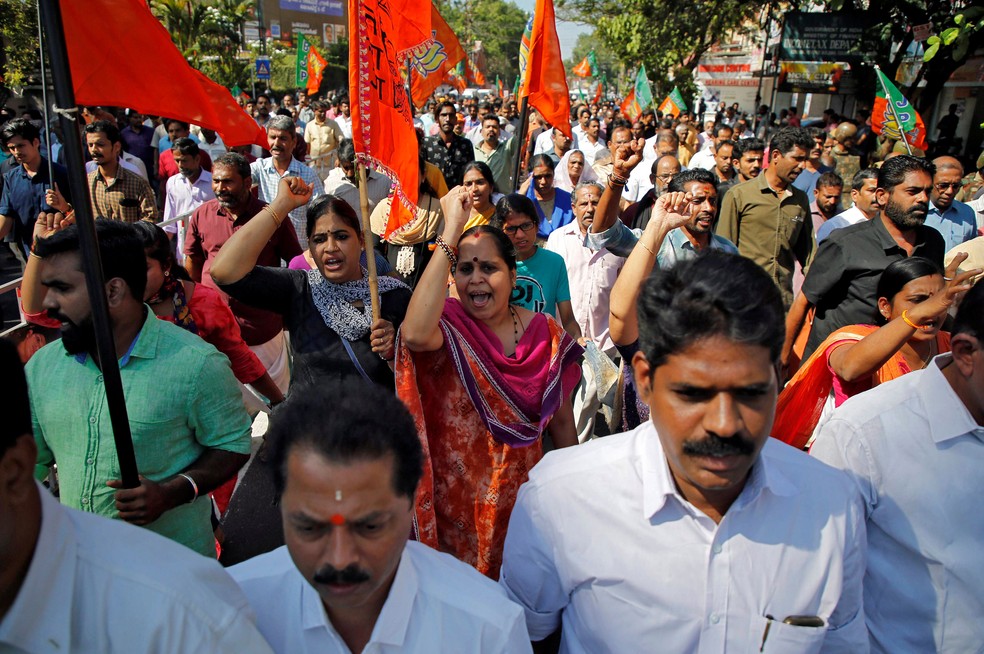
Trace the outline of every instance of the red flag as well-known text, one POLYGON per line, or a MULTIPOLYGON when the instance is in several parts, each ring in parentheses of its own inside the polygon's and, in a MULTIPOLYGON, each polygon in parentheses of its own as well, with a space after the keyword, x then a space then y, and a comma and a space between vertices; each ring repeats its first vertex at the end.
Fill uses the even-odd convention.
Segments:
POLYGON ((642 108, 636 98, 634 89, 632 89, 621 105, 620 108, 622 114, 627 117, 630 121, 634 122, 638 119, 642 112, 642 108))
POLYGON ((441 16, 436 7, 432 5, 431 10, 432 33, 434 41, 422 56, 411 59, 412 95, 415 106, 422 107, 438 87, 446 82, 445 77, 467 56, 456 35, 441 16))
POLYGON ((65 37, 76 100, 81 105, 100 105, 129 107, 141 113, 166 116, 217 131, 228 146, 256 143, 267 148, 266 133, 235 101, 229 91, 191 67, 178 51, 166 30, 142 0, 59 0, 65 29, 65 37), (92 37, 95 33, 112 47, 93 48, 92 37))
POLYGON ((603 88, 602 82, 599 81, 597 84, 597 87, 595 95, 593 99, 593 104, 599 104, 602 98, 603 88))
POLYGON ((553 0, 537 0, 532 25, 529 53, 521 94, 529 97, 529 104, 536 108, 544 118, 571 139, 572 135, 570 120, 570 97, 558 38, 553 4, 553 0))
POLYGON ((590 77, 592 73, 591 66, 587 56, 585 56, 583 60, 576 66, 572 69, 572 73, 577 76, 584 78, 590 77))
POLYGON ((392 180, 397 201, 392 202, 392 208, 384 238, 411 222, 415 217, 418 186, 418 147, 407 93, 402 74, 408 58, 422 56, 432 39, 430 0, 352 0, 349 9, 349 32, 352 43, 349 60, 349 75, 353 139, 358 162, 377 169, 392 180))

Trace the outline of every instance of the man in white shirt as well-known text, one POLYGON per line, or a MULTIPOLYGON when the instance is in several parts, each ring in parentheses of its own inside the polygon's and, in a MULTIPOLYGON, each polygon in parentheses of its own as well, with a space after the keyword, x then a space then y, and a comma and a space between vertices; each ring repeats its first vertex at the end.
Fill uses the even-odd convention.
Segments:
POLYGON ((984 638, 984 571, 979 562, 984 533, 984 514, 975 509, 984 493, 984 318, 984 284, 978 283, 962 301, 951 334, 951 353, 935 357, 928 366, 852 398, 839 407, 821 429, 811 451, 814 457, 850 472, 863 498, 867 521, 868 559, 864 579, 864 610, 873 653, 924 652, 958 653, 980 651, 984 638))
POLYGON ((339 100, 339 111, 332 117, 338 125, 344 138, 352 139, 352 121, 349 101, 347 97, 344 97, 339 100))
POLYGON ((783 339, 783 306, 777 289, 766 273, 748 259, 713 249, 699 257, 653 273, 639 296, 640 348, 631 361, 638 394, 651 408, 651 419, 633 431, 547 454, 520 490, 507 533, 500 582, 510 597, 524 605, 531 638, 540 640, 562 626, 561 653, 595 654, 649 651, 682 652, 867 652, 861 589, 864 561, 863 513, 856 492, 847 476, 770 437, 777 393, 776 367, 783 339))
MULTIPOLYGON (((258 187, 258 199, 269 204, 275 199, 281 179, 287 176, 297 176, 314 188, 308 203, 324 194, 322 182, 317 176, 313 169, 293 157, 293 152, 298 137, 293 120, 286 116, 274 115, 267 121, 266 129, 269 145, 270 157, 257 160, 251 164, 251 178, 258 187)), ((289 217, 294 227, 302 250, 307 250, 307 238, 306 219, 307 203, 290 212, 289 217)))
POLYGON ((199 144, 189 138, 180 138, 173 144, 171 149, 180 174, 170 177, 167 181, 163 217, 163 221, 167 222, 185 214, 189 214, 183 220, 165 225, 161 228, 172 238, 177 238, 177 247, 176 256, 179 264, 183 265, 184 257, 185 227, 190 221, 190 213, 203 203, 215 197, 212 187, 212 174, 201 167, 199 144))
MULTIPOLYGON (((357 183, 354 143, 351 139, 342 139, 337 150, 336 165, 329 173, 324 182, 325 193, 335 195, 346 201, 353 209, 360 220, 362 219, 360 192, 357 183)), ((367 168, 366 172, 367 176, 368 206, 370 215, 377 204, 388 196, 392 183, 388 177, 380 173, 367 168)))
POLYGON ((226 652, 266 654, 271 650, 257 630, 253 614, 241 592, 218 563, 164 537, 132 525, 64 507, 33 479, 37 455, 24 373, 14 346, 0 341, 0 376, 4 381, 4 420, 0 425, 0 647, 0 652, 226 652))
POLYGON ((876 218, 881 210, 876 197, 878 170, 874 168, 866 168, 856 173, 852 181, 851 197, 853 202, 851 207, 843 211, 821 225, 817 231, 816 238, 818 245, 830 235, 834 230, 876 218))
POLYGON ((702 168, 710 171, 714 169, 716 165, 715 156, 717 144, 721 142, 731 140, 733 133, 733 128, 723 123, 719 123, 714 126, 714 136, 710 147, 705 147, 695 154, 688 163, 688 168, 702 168))
POLYGON ((607 149, 605 142, 600 139, 600 121, 595 117, 588 119, 588 123, 584 131, 584 137, 579 139, 579 144, 578 149, 585 155, 585 164, 592 167, 599 153, 607 149))
POLYGON ((378 386, 331 383, 293 390, 289 400, 272 417, 267 437, 268 455, 283 519, 285 546, 229 569, 259 616, 259 629, 278 654, 348 654, 352 652, 401 652, 475 654, 507 654, 532 652, 521 608, 504 597, 500 588, 468 565, 417 542, 408 542, 424 453, 412 417, 397 397, 378 386))

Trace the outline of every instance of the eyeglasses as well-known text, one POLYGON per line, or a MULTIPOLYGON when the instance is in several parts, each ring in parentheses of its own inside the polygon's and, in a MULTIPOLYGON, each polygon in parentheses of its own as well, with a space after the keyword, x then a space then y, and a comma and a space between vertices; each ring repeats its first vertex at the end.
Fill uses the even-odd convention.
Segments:
POLYGON ((535 228, 535 224, 532 222, 527 222, 517 226, 505 226, 503 229, 504 232, 509 235, 514 235, 518 232, 528 232, 535 228))
POLYGON ((938 183, 934 184, 935 190, 942 192, 948 189, 959 190, 963 186, 962 182, 946 182, 944 183, 938 183))

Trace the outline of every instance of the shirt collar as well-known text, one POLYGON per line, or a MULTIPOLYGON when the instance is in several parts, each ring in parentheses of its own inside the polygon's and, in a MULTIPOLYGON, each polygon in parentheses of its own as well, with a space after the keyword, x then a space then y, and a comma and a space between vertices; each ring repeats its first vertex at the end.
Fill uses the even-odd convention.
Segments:
MULTIPOLYGON (((399 647, 404 643, 415 599, 419 589, 419 580, 406 546, 401 555, 401 559, 387 597, 374 626, 369 642, 393 645, 399 647)), ((318 592, 306 580, 302 586, 302 629, 326 629, 341 640, 333 626, 318 592)))
MULTIPOLYGON (((272 156, 263 159, 263 166, 266 172, 279 175, 279 173, 274 166, 274 159, 272 156)), ((286 172, 297 172, 299 164, 296 159, 292 156, 286 172)))
POLYGON ((14 603, 0 624, 0 643, 12 643, 25 651, 49 651, 53 649, 67 650, 72 642, 72 601, 76 576, 78 541, 66 512, 43 486, 35 482, 40 497, 41 509, 41 527, 30 565, 14 603))
POLYGON ((868 221, 875 233, 875 236, 879 243, 885 251, 896 249, 900 249, 898 244, 888 231, 884 224, 880 215, 868 221))
MULTIPOLYGON (((133 340, 124 354, 119 360, 119 368, 126 367, 131 357, 143 358, 147 359, 156 357, 157 343, 157 335, 160 329, 157 318, 150 307, 144 303, 144 308, 146 313, 142 327, 133 340)), ((77 362, 84 365, 88 359, 88 354, 83 352, 73 356, 77 362)))
POLYGON ((919 394, 926 409, 932 411, 933 419, 929 421, 931 436, 936 444, 970 433, 983 433, 981 427, 976 423, 968 410, 943 374, 942 369, 952 363, 952 353, 947 353, 936 356, 922 373, 918 381, 919 394))

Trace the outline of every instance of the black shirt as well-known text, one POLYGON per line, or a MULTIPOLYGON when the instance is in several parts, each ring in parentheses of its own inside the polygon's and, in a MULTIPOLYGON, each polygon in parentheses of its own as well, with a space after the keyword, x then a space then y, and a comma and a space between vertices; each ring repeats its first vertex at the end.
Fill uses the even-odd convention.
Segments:
POLYGON ((449 148, 439 136, 428 137, 424 140, 425 154, 425 160, 439 168, 443 174, 449 188, 461 185, 463 181, 464 167, 475 159, 473 145, 468 139, 454 134, 449 148))
MULTIPOLYGON (((891 263, 906 258, 906 252, 899 246, 878 217, 833 232, 820 246, 803 284, 802 291, 808 301, 816 307, 816 314, 804 354, 804 360, 836 329, 855 324, 875 324, 877 317, 877 285, 882 273, 891 263)), ((916 243, 912 255, 924 257, 936 263, 942 270, 946 244, 939 232, 931 227, 919 226, 916 230, 916 243)))
MULTIPOLYGON (((327 325, 313 301, 306 271, 258 266, 240 280, 220 287, 224 292, 244 303, 282 315, 290 335, 294 358, 292 384, 316 383, 328 379, 362 378, 340 341, 341 337, 327 325)), ((375 383, 390 389, 395 389, 393 373, 385 362, 372 352, 368 331, 363 338, 350 343, 361 366, 375 383)), ((410 289, 399 288, 380 294, 380 312, 383 319, 392 322, 397 330, 404 319, 411 295, 410 289)))

